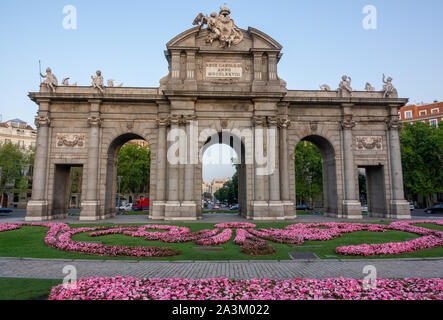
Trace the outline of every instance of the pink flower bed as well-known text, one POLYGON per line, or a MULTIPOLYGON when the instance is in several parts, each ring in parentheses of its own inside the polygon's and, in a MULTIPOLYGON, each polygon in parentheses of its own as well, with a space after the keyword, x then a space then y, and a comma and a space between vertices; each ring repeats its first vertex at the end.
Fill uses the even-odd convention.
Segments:
POLYGON ((200 239, 195 242, 196 244, 206 246, 210 246, 222 244, 227 242, 231 239, 232 235, 232 230, 230 229, 224 229, 221 233, 213 236, 209 238, 200 239))
POLYGON ((179 279, 145 279, 117 277, 113 278, 107 278, 93 277, 79 280, 74 288, 65 288, 61 285, 52 288, 49 298, 51 300, 443 300, 443 279, 412 279, 396 280, 378 279, 375 288, 365 289, 362 280, 346 279, 328 279, 322 280, 314 279, 278 280, 271 279, 233 280, 222 278, 201 280, 179 279))
POLYGON ((401 254, 443 246, 443 232, 413 225, 416 224, 434 224, 442 226, 443 220, 419 220, 417 221, 407 221, 393 222, 389 225, 366 224, 356 223, 300 223, 288 226, 284 229, 255 229, 256 224, 235 222, 217 224, 214 229, 190 232, 190 228, 164 225, 124 226, 83 228, 71 229, 68 225, 61 223, 36 223, 30 224, 0 223, 0 232, 16 230, 23 225, 46 227, 50 228, 45 238, 45 243, 55 248, 62 250, 89 254, 109 256, 156 257, 171 256, 181 254, 176 250, 166 247, 139 247, 111 246, 94 243, 73 241, 71 237, 76 234, 89 232, 91 237, 121 234, 133 237, 142 237, 149 241, 161 241, 167 243, 173 243, 194 242, 199 245, 210 246, 223 244, 231 240, 233 229, 237 231, 233 242, 242 247, 242 253, 253 255, 267 255, 276 252, 265 240, 277 243, 296 244, 300 245, 307 241, 327 241, 340 237, 344 234, 361 231, 378 232, 384 232, 391 230, 407 232, 423 236, 409 241, 378 244, 365 244, 354 246, 345 246, 336 248, 336 254, 356 256, 391 255, 401 254))
POLYGON ((250 223, 232 222, 230 223, 223 223, 217 224, 216 223, 215 228, 225 229, 223 228, 240 228, 245 229, 254 228, 257 226, 254 224, 250 223))

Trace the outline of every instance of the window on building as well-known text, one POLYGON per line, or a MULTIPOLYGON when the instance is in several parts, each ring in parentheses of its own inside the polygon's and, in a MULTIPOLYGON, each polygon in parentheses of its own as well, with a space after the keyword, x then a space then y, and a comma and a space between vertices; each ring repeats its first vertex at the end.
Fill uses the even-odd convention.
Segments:
POLYGON ((406 111, 405 114, 405 119, 409 119, 412 118, 412 111, 406 111))
POLYGON ((420 117, 421 116, 423 116, 427 115, 427 111, 425 110, 423 110, 419 112, 420 117))
POLYGON ((430 120, 429 124, 434 127, 438 127, 438 123, 436 119, 431 119, 433 120, 430 120))
POLYGON ((435 114, 439 113, 439 108, 436 108, 431 110, 431 114, 435 114))

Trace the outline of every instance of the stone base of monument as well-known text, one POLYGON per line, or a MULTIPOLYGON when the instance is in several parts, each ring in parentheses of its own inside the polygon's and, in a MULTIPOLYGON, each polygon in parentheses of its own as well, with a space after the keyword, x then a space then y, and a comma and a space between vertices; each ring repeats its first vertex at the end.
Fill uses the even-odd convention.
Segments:
POLYGON ((166 202, 162 201, 153 201, 152 205, 150 209, 149 219, 152 220, 164 220, 165 216, 165 208, 166 202))
POLYGON ((296 219, 297 215, 296 216, 296 211, 295 207, 294 202, 290 201, 283 201, 283 204, 284 216, 286 220, 296 219))
POLYGON ((27 214, 25 220, 25 221, 32 222, 50 220, 48 214, 48 202, 46 201, 34 201, 32 200, 28 202, 27 209, 27 214))
POLYGON ((410 205, 408 201, 404 200, 392 200, 391 203, 391 213, 390 215, 392 219, 407 219, 405 220, 411 219, 411 214, 410 205))
POLYGON ((259 221, 279 221, 286 220, 283 202, 279 201, 269 201, 271 202, 263 201, 255 201, 252 206, 253 212, 252 220, 259 221))
POLYGON ((343 203, 343 218, 350 219, 363 219, 361 204, 359 201, 353 200, 344 200, 343 203))
POLYGON ((164 217, 165 221, 194 221, 199 220, 202 218, 197 215, 197 206, 195 202, 191 201, 185 201, 181 203, 177 201, 168 201, 165 205, 165 215, 164 217))
POLYGON ((100 217, 100 201, 82 201, 81 206, 81 211, 79 219, 81 221, 93 221, 102 220, 106 218, 104 215, 100 217))

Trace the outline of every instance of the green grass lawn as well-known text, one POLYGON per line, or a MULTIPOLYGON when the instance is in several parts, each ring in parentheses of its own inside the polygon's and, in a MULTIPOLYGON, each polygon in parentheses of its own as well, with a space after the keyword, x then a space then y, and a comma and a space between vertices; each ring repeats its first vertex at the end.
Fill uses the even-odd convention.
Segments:
MULTIPOLYGON (((157 241, 147 241, 142 238, 134 238, 124 235, 109 235, 91 238, 87 233, 74 235, 72 239, 76 241, 97 242, 110 245, 143 246, 167 246, 182 251, 180 256, 165 258, 148 258, 140 259, 125 257, 102 257, 61 251, 47 246, 43 241, 48 229, 43 227, 23 227, 18 230, 0 233, 0 257, 9 257, 50 258, 70 259, 131 260, 263 260, 290 260, 289 252, 312 252, 322 259, 353 259, 362 257, 353 257, 339 256, 335 254, 335 248, 340 246, 405 241, 419 237, 419 235, 396 231, 389 231, 385 233, 367 232, 355 232, 330 241, 306 241, 303 245, 299 246, 269 242, 276 250, 275 255, 256 257, 246 255, 240 252, 241 247, 233 243, 234 235, 230 241, 222 245, 223 250, 215 251, 195 250, 196 245, 192 242, 179 244, 170 244, 157 241)), ((439 247, 422 251, 402 255, 369 257, 370 259, 385 258, 443 257, 443 247, 439 247)), ((214 223, 176 223, 173 225, 189 227, 192 232, 204 229, 213 229, 214 223)), ((257 223, 258 228, 284 228, 291 223, 257 223)), ((443 231, 443 227, 434 225, 421 225, 425 227, 443 231)), ((70 227, 93 226, 89 225, 72 225, 70 227)))
POLYGON ((61 280, 32 279, 12 278, 0 278, 0 300, 46 300, 49 294, 52 287, 61 283, 61 280))

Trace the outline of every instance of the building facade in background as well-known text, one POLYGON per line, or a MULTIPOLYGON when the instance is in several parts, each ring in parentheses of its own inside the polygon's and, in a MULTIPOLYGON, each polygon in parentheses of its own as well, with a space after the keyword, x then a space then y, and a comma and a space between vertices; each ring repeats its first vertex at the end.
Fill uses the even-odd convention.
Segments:
POLYGON ((401 122, 406 123, 415 123, 421 121, 430 124, 431 126, 438 127, 439 122, 443 121, 443 102, 439 102, 435 101, 435 102, 431 104, 413 105, 409 105, 405 106, 400 109, 399 114, 401 122))
MULTIPOLYGON (((210 193, 214 196, 215 193, 224 186, 225 183, 229 181, 230 180, 222 179, 213 179, 212 183, 211 184, 211 191, 210 193)), ((218 200, 220 200, 219 198, 218 200)))
POLYGON ((19 119, 14 119, 0 124, 0 144, 6 144, 11 143, 19 145, 22 149, 28 150, 31 148, 35 148, 36 142, 37 130, 35 129, 25 122, 19 119))
MULTIPOLYGON (((25 122, 19 119, 15 119, 0 123, 0 145, 10 144, 11 143, 19 146, 23 152, 30 152, 36 145, 37 130, 25 122)), ((28 201, 31 199, 31 190, 17 190, 15 183, 5 184, 5 190, 1 190, 0 199, 1 197, 0 205, 5 208, 21 209, 25 209, 28 201)), ((30 174, 29 170, 27 169, 23 174, 30 174)), ((0 167, 0 177, 2 170, 0 167)))

